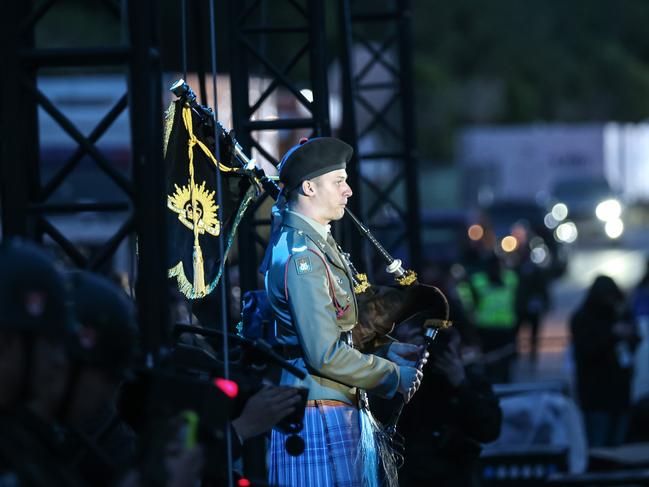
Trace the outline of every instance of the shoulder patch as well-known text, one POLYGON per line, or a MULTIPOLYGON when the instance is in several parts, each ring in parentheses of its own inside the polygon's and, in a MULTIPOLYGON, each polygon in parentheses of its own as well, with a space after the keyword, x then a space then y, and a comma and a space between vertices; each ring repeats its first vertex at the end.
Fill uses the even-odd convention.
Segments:
POLYGON ((312 266, 309 256, 302 256, 295 259, 295 263, 298 276, 299 275, 308 273, 312 271, 312 266))

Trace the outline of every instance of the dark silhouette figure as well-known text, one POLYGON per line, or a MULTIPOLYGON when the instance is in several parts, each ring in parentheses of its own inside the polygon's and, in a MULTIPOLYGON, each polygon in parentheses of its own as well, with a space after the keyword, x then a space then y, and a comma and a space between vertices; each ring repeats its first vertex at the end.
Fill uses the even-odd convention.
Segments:
POLYGON ((520 263, 517 270, 519 281, 519 285, 516 298, 517 320, 517 330, 523 325, 528 324, 530 328, 530 343, 531 347, 530 351, 532 360, 536 360, 538 353, 538 340, 540 324, 544 314, 549 307, 549 296, 548 289, 549 281, 546 270, 542 268, 531 260, 529 249, 526 248, 526 251, 522 254, 520 263))
MULTIPOLYGON (((480 375, 466 368, 462 363, 460 334, 454 328, 440 332, 433 345, 429 360, 424 369, 424 379, 418 393, 404 410, 398 429, 405 439, 405 463, 399 474, 400 485, 410 487, 435 485, 441 487, 469 487, 475 485, 477 481, 476 461, 482 450, 482 444, 497 439, 500 433, 502 414, 498 399, 494 394, 489 383, 480 375)), ((400 327, 396 333, 402 341, 416 344, 421 343, 421 329, 400 327)))
POLYGON ((638 339, 634 325, 625 307, 625 296, 613 280, 606 276, 598 276, 590 288, 585 300, 573 316, 571 322, 576 370, 576 380, 578 399, 583 412, 588 440, 590 447, 619 445, 623 442, 627 430, 633 357, 633 352, 638 339))

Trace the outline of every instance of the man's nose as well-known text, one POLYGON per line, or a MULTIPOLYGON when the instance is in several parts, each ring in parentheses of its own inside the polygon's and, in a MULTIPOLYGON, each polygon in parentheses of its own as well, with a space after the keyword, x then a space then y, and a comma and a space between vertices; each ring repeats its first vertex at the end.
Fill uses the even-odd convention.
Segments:
POLYGON ((351 187, 350 188, 349 184, 345 183, 345 188, 343 192, 343 195, 348 198, 351 197, 353 193, 351 187))

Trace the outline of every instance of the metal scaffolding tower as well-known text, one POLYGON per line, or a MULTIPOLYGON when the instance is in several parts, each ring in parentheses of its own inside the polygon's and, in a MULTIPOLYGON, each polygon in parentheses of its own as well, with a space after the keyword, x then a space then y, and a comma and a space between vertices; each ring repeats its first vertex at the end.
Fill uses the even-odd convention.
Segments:
MULTIPOLYGON (((413 88, 411 27, 412 13, 410 0, 388 0, 369 2, 357 0, 340 0, 338 5, 343 83, 343 126, 340 136, 355 148, 355 159, 348 169, 350 181, 355 191, 353 211, 370 227, 389 252, 402 259, 409 268, 419 269, 421 261, 417 175, 417 161, 413 88)), ((375 279, 382 280, 385 276, 377 259, 371 259, 366 252, 365 268, 375 279)), ((355 237, 349 244, 353 255, 361 255, 361 244, 355 237)))
MULTIPOLYGON (((231 85, 233 124, 238 140, 246 151, 251 151, 258 158, 276 167, 283 151, 298 142, 299 134, 309 137, 331 135, 328 109, 327 60, 325 41, 325 13, 323 0, 286 0, 282 2, 263 0, 246 1, 230 0, 231 36, 231 85), (264 112, 264 106, 271 101, 280 109, 276 112, 264 112), (277 153, 265 141, 271 141, 281 149, 277 153)), ((262 198, 248 213, 239 230, 239 262, 241 291, 260 288, 261 284, 258 273, 260 258, 266 246, 270 211, 268 198, 262 198)))
MULTIPOLYGON (((355 194, 349 203, 351 209, 373 228, 389 251, 404 259, 408 266, 417 268, 420 263, 419 209, 412 72, 412 47, 410 37, 411 10, 409 0, 387 0, 377 3, 341 0, 338 4, 343 122, 339 136, 355 147, 355 159, 347 169, 355 194)), ((280 7, 267 1, 239 2, 232 0, 229 6, 231 10, 231 74, 233 123, 237 136, 245 149, 254 151, 256 156, 276 166, 281 153, 297 142, 296 129, 306 129, 301 134, 309 136, 330 134, 327 70, 328 64, 324 2, 314 0, 302 2, 287 0, 280 7), (264 142, 264 134, 278 134, 280 151, 275 154, 264 142), (271 100, 280 107, 277 113, 263 113, 262 107, 271 100)), ((241 290, 255 289, 261 286, 257 270, 261 253, 266 245, 270 210, 268 201, 261 200, 241 227, 239 237, 239 253, 247 257, 239 261, 241 290)), ((359 265, 379 280, 383 278, 378 261, 370 259, 371 251, 362 247, 361 237, 346 218, 338 237, 357 263, 365 256, 365 262, 359 265)))
POLYGON ((157 2, 153 0, 126 1, 97 0, 97 9, 103 8, 115 24, 115 31, 125 30, 122 40, 110 45, 82 47, 83 39, 73 46, 51 47, 38 40, 39 24, 46 20, 51 22, 53 13, 65 2, 39 1, 6 2, 2 18, 3 54, 2 101, 0 158, 3 237, 18 236, 52 243, 59 248, 72 265, 93 270, 102 270, 125 240, 134 256, 137 245, 137 275, 136 290, 143 345, 149 362, 155 362, 161 346, 167 343, 169 312, 159 301, 167 296, 165 249, 165 189, 161 142, 162 138, 161 78, 158 30, 157 2), (74 73, 94 74, 107 72, 116 73, 123 77, 124 91, 90 131, 81 130, 78 119, 62 110, 42 89, 44 77, 54 75, 64 77, 74 73), (100 199, 84 202, 66 197, 66 186, 82 164, 93 164, 104 179, 97 191, 109 187, 113 188, 113 200, 100 199), (114 233, 90 248, 77 237, 69 237, 60 221, 75 222, 80 227, 88 214, 96 221, 118 221, 114 233), (104 150, 103 140, 118 118, 127 111, 130 121, 130 157, 121 165, 104 150), (45 164, 48 149, 43 143, 54 132, 65 134, 74 149, 55 164, 45 164), (38 133, 44 118, 51 122, 47 133, 38 133))

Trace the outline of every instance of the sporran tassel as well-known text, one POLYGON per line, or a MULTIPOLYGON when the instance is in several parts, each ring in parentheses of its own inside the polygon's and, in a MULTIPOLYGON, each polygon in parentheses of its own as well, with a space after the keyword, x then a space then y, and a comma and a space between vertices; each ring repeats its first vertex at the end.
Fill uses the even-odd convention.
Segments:
POLYGON ((370 411, 367 407, 361 407, 359 412, 361 427, 361 431, 357 461, 361 462, 363 470, 363 481, 364 487, 378 487, 382 485, 389 487, 398 487, 397 456, 391 446, 390 439, 383 429, 380 423, 375 419, 370 411), (383 471, 380 476, 379 466, 381 466, 383 471))

